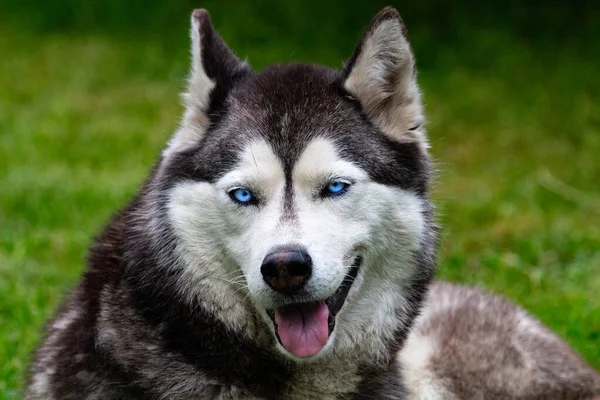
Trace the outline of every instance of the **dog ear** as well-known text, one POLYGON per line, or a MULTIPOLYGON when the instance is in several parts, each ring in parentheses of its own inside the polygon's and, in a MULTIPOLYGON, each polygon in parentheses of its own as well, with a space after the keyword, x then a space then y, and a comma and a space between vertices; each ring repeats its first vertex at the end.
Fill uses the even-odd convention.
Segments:
POLYGON ((424 119, 420 94, 416 79, 415 61, 406 34, 406 29, 398 12, 390 7, 386 7, 376 15, 363 35, 355 51, 343 69, 343 87, 359 101, 367 117, 385 134, 397 141, 416 141, 428 146, 423 128, 424 119))
POLYGON ((195 9, 191 17, 191 70, 188 80, 188 87, 183 96, 185 111, 180 129, 175 133, 164 152, 165 156, 172 153, 184 150, 197 144, 211 124, 211 118, 218 114, 229 91, 238 79, 251 71, 246 61, 241 62, 228 47, 213 27, 208 11, 201 9, 195 9))

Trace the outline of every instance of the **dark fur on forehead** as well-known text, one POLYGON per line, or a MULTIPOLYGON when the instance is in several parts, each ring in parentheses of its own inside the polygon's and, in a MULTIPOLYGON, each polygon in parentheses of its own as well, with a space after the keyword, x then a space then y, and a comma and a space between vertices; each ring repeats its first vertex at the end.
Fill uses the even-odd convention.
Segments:
POLYGON ((306 64, 283 64, 269 67, 258 73, 250 73, 238 80, 225 101, 225 111, 219 120, 214 122, 199 146, 179 155, 177 162, 172 163, 173 173, 179 177, 213 181, 234 167, 237 156, 248 141, 260 137, 267 141, 282 161, 287 175, 308 143, 317 137, 322 137, 332 140, 338 149, 340 156, 359 165, 369 173, 372 179, 384 184, 395 185, 424 194, 429 180, 429 159, 418 143, 394 141, 379 131, 363 112, 359 103, 342 86, 343 74, 332 69, 306 64))

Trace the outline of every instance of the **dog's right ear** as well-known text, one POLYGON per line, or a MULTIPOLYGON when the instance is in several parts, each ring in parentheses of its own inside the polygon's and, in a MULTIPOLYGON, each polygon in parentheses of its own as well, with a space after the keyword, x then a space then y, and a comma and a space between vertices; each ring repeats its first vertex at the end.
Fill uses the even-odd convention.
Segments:
POLYGON ((212 26, 209 13, 204 9, 195 9, 191 17, 191 54, 192 62, 187 91, 183 95, 185 112, 180 129, 173 136, 163 154, 165 156, 184 150, 197 145, 210 125, 212 117, 218 114, 229 91, 238 79, 251 71, 246 62, 241 62, 228 47, 212 26))

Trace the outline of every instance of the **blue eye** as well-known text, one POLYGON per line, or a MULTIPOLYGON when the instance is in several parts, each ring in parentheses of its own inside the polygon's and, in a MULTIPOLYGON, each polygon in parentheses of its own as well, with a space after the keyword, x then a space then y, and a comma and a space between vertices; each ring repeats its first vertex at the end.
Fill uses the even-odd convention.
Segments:
POLYGON ((230 197, 236 202, 240 204, 245 205, 254 204, 256 201, 255 197, 251 191, 245 188, 242 187, 238 188, 234 188, 228 192, 230 197))
POLYGON ((333 181, 329 183, 325 189, 324 194, 327 195, 331 196, 340 195, 346 192, 350 185, 350 183, 344 181, 338 180, 337 181, 333 181))

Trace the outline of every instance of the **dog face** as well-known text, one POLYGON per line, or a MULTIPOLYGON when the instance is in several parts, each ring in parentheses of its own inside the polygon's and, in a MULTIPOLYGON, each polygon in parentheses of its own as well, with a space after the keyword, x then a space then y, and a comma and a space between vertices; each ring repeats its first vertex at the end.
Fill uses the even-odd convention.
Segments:
POLYGON ((191 293, 210 290, 223 301, 238 302, 249 300, 276 336, 279 350, 293 359, 311 359, 327 353, 327 348, 348 349, 361 342, 375 352, 378 344, 364 338, 389 339, 402 322, 397 313, 412 306, 407 302, 409 287, 418 274, 430 275, 432 271, 421 271, 414 258, 428 242, 430 204, 426 198, 429 170, 419 92, 415 80, 414 61, 397 11, 386 8, 373 20, 343 72, 302 64, 273 66, 255 74, 235 57, 214 31, 206 11, 195 11, 192 17, 192 71, 182 126, 165 149, 161 164, 168 220, 176 239, 179 264, 192 284, 186 285, 191 293), (232 293, 243 293, 242 300, 232 293))

